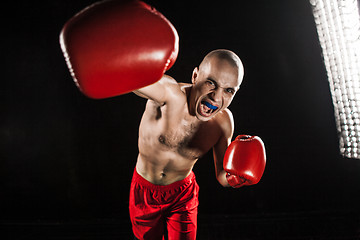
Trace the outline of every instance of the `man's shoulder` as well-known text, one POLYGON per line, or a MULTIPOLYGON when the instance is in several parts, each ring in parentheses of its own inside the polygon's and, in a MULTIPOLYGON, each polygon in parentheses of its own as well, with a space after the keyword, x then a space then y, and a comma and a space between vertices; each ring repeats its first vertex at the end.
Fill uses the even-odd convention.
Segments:
POLYGON ((224 133, 224 134, 229 136, 233 134, 234 128, 234 120, 232 112, 227 108, 225 108, 214 117, 214 121, 217 123, 224 133))
POLYGON ((163 75, 163 76, 159 82, 161 84, 165 87, 166 91, 167 99, 166 104, 171 104, 176 103, 174 104, 179 104, 186 101, 186 89, 189 84, 177 82, 174 78, 168 75, 163 75))
POLYGON ((189 85, 189 84, 177 82, 174 78, 168 75, 163 75, 163 76, 160 81, 162 83, 160 84, 166 85, 166 87, 171 89, 175 91, 182 91, 182 87, 183 88, 189 85))
POLYGON ((216 120, 222 122, 220 123, 233 122, 233 115, 231 111, 227 108, 226 108, 222 110, 215 116, 215 118, 216 120))
POLYGON ((193 85, 188 83, 179 82, 175 79, 172 77, 168 75, 164 75, 162 78, 162 80, 164 83, 169 85, 175 90, 182 91, 180 92, 185 93, 187 88, 191 87, 193 85))

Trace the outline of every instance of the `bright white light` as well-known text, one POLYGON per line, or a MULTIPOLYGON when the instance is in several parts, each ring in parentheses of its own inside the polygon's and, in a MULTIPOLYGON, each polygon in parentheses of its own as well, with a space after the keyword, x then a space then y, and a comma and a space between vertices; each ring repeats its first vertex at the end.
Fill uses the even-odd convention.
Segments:
POLYGON ((350 158, 355 158, 360 159, 360 128, 360 32, 360 20, 358 4, 356 0, 310 0, 312 7, 320 44, 322 48, 323 56, 333 100, 336 121, 340 139, 340 151, 343 156, 350 158))

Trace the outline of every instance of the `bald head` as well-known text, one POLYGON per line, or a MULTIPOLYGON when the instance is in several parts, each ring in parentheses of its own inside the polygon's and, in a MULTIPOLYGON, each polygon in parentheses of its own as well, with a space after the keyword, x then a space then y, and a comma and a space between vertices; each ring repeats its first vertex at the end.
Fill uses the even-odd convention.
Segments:
POLYGON ((203 70, 201 69, 204 68, 208 67, 208 64, 210 64, 211 60, 216 60, 216 62, 220 61, 220 62, 224 61, 231 65, 232 66, 238 69, 238 75, 239 79, 242 79, 244 73, 243 66, 243 65, 239 57, 233 52, 229 50, 223 49, 217 49, 219 50, 214 50, 207 54, 204 58, 199 67, 199 70, 203 70))

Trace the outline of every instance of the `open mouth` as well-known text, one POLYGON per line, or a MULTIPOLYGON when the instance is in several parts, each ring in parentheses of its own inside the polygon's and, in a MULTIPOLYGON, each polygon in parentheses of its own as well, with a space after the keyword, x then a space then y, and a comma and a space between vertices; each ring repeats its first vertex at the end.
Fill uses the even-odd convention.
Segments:
POLYGON ((201 101, 201 103, 199 107, 199 112, 202 116, 207 117, 209 117, 212 113, 218 109, 218 107, 213 105, 210 103, 206 101, 201 101))

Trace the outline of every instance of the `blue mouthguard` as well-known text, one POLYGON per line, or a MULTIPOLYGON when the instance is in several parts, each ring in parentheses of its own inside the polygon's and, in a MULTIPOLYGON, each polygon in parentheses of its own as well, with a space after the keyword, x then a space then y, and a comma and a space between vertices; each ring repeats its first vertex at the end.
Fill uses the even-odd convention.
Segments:
POLYGON ((209 108, 214 110, 218 108, 219 107, 214 106, 209 103, 205 101, 204 104, 209 108))

